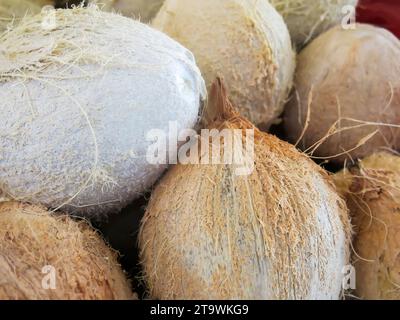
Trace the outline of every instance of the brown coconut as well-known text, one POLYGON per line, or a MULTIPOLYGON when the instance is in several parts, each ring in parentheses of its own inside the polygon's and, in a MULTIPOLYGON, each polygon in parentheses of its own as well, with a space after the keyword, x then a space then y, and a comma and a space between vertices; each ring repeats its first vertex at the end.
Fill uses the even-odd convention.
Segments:
POLYGON ((354 241, 353 263, 356 271, 356 296, 365 299, 400 299, 400 157, 387 152, 380 152, 366 158, 359 162, 357 166, 339 173, 335 178, 336 183, 345 197, 351 214, 356 234, 354 241))
POLYGON ((131 299, 134 297, 129 283, 117 262, 116 255, 104 242, 95 231, 90 228, 87 223, 83 221, 77 222, 65 216, 54 216, 41 207, 13 202, 0 203, 0 300, 9 299, 27 299, 31 300, 42 299, 61 300, 92 299, 131 299), (51 282, 50 268, 54 268, 54 283, 51 282))
POLYGON ((331 29, 320 36, 302 51, 298 57, 298 67, 295 78, 295 90, 290 101, 286 107, 284 121, 289 140, 317 158, 327 159, 338 164, 370 155, 379 147, 399 148, 400 144, 399 134, 400 116, 400 40, 388 31, 380 28, 364 24, 357 24, 355 30, 345 30, 340 26, 331 29))
POLYGON ((251 123, 239 116, 227 99, 224 89, 218 81, 211 89, 210 103, 205 117, 209 128, 244 130, 249 129, 254 130, 255 167, 250 175, 235 175, 235 164, 203 164, 175 165, 160 182, 152 195, 142 223, 139 239, 144 276, 151 298, 166 299, 338 299, 341 294, 342 268, 347 263, 348 249, 349 224, 346 207, 337 194, 327 174, 307 157, 288 144, 271 135, 258 131, 251 123))

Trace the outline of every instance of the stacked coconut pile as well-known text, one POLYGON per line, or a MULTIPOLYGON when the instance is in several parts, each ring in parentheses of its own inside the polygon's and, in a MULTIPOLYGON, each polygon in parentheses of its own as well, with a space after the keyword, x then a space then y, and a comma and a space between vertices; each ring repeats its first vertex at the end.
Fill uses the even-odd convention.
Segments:
POLYGON ((170 121, 177 121, 179 130, 194 127, 198 121, 201 102, 205 96, 204 82, 190 52, 167 36, 139 22, 93 8, 78 7, 74 9, 61 9, 53 12, 55 24, 53 29, 43 28, 43 14, 27 17, 0 36, 0 98, 2 102, 0 179, 2 206, 0 210, 1 257, 2 281, 0 287, 0 298, 49 299, 82 298, 128 298, 128 284, 113 253, 86 224, 63 216, 67 213, 96 221, 103 220, 137 198, 157 180, 166 168, 166 164, 150 164, 146 159, 146 150, 153 143, 145 138, 150 129, 167 129, 170 121), (41 288, 42 268, 48 265, 54 267, 56 287, 55 291, 41 288), (33 251, 35 259, 25 259, 33 251))
POLYGON ((349 296, 368 299, 400 298, 399 292, 397 222, 400 159, 395 153, 400 147, 400 62, 400 41, 388 31, 371 25, 354 23, 356 0, 329 1, 287 0, 157 0, 28 1, 0 0, 0 229, 0 299, 135 299, 136 279, 144 280, 143 297, 153 299, 341 299, 349 296), (123 272, 138 264, 134 253, 133 261, 121 260, 116 249, 128 257, 137 250, 141 268, 137 274, 123 272), (143 218, 134 203, 147 204, 143 218), (344 286, 347 269, 351 271, 349 286, 344 286), (220 132, 235 133, 231 140, 220 132), (205 139, 203 132, 218 133, 205 139))

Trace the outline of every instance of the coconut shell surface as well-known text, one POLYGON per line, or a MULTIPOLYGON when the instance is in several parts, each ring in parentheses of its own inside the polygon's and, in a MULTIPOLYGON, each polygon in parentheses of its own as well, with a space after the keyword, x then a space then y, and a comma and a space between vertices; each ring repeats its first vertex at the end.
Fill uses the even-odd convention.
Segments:
POLYGON ((223 77, 227 85, 231 99, 238 106, 240 113, 264 129, 268 129, 280 116, 292 85, 295 63, 294 53, 292 49, 289 33, 283 19, 267 1, 241 0, 166 0, 152 23, 154 27, 164 32, 190 49, 193 53, 209 88, 217 76, 223 77))
POLYGON ((335 180, 346 200, 351 214, 355 232, 353 261, 356 271, 356 295, 363 299, 392 299, 396 300, 400 299, 400 263, 399 259, 400 253, 400 158, 396 155, 386 152, 380 152, 372 155, 359 162, 357 166, 336 175, 335 180))
POLYGON ((255 129, 255 167, 250 175, 236 175, 235 165, 223 164, 179 164, 172 167, 153 192, 142 223, 139 239, 144 276, 151 298, 163 299, 338 299, 341 295, 342 269, 348 260, 348 243, 350 228, 345 205, 338 195, 326 173, 292 146, 258 130, 249 122, 240 117, 232 108, 220 83, 216 83, 212 90, 207 115, 208 128, 250 130, 255 129))
POLYGON ((328 160, 339 165, 370 155, 379 148, 389 148, 396 149, 400 147, 399 133, 400 117, 400 60, 400 40, 388 31, 384 29, 364 24, 357 24, 355 30, 344 30, 339 26, 331 29, 317 38, 299 54, 295 82, 295 90, 285 110, 284 125, 290 142, 297 143, 300 148, 317 158, 328 160))
POLYGON ((134 298, 130 285, 117 261, 117 255, 104 242, 95 231, 90 228, 87 223, 83 221, 77 222, 66 216, 53 216, 41 207, 13 202, 0 203, 0 300, 9 299, 35 300, 39 299, 62 300, 106 300, 110 299, 125 300, 134 298))

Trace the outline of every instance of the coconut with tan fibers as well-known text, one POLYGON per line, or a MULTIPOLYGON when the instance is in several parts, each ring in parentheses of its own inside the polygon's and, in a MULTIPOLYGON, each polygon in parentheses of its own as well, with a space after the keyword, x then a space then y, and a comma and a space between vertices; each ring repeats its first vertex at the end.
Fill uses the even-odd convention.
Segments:
POLYGON ((8 299, 39 300, 103 300, 110 299, 125 300, 134 298, 129 282, 117 262, 117 256, 85 221, 73 221, 70 217, 59 215, 53 215, 41 207, 13 202, 0 203, 0 300, 8 299))
MULTIPOLYGON (((236 164, 203 164, 175 165, 158 184, 153 193, 145 214, 139 234, 142 266, 150 298, 161 299, 338 299, 342 292, 343 266, 347 264, 350 227, 345 204, 336 193, 329 176, 319 167, 292 146, 258 130, 233 109, 221 84, 217 82, 212 88, 207 115, 208 129, 235 129, 243 133, 243 138, 249 134, 245 129, 254 130, 254 144, 255 158, 251 161, 256 165, 250 175, 237 175, 236 164)), ((227 155, 230 151, 221 146, 221 157, 227 155)), ((233 152, 239 154, 245 150, 240 149, 233 152)), ((203 156, 199 156, 198 163, 202 162, 203 156)))
POLYGON ((298 142, 299 147, 316 157, 326 159, 340 165, 346 161, 351 161, 369 155, 379 148, 386 147, 396 149, 400 147, 400 76, 400 40, 387 30, 364 24, 358 24, 354 30, 344 30, 340 26, 333 28, 316 39, 299 54, 295 82, 295 91, 285 110, 284 123, 289 139, 292 143, 298 142))
POLYGON ((288 30, 282 18, 267 1, 251 0, 166 0, 159 12, 152 22, 154 27, 166 33, 181 43, 193 52, 208 86, 213 82, 216 76, 221 76, 227 84, 232 101, 239 107, 239 112, 264 129, 268 129, 271 124, 276 122, 282 111, 292 85, 295 61, 288 30))
POLYGON ((355 232, 353 261, 356 271, 356 295, 363 299, 389 299, 400 300, 400 168, 400 156, 387 152, 380 152, 372 155, 362 160, 353 168, 341 172, 335 176, 336 183, 346 199, 351 214, 355 232))

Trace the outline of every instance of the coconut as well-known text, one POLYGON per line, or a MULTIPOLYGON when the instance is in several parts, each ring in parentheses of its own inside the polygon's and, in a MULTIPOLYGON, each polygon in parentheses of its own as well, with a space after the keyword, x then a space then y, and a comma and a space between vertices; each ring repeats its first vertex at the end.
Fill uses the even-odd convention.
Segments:
MULTIPOLYGON (((168 165, 150 163, 146 157, 148 148, 155 143, 148 136, 152 129, 157 129, 168 134, 171 122, 176 125, 178 131, 195 126, 199 117, 200 100, 205 94, 204 82, 190 52, 167 36, 143 24, 118 15, 100 11, 95 8, 56 9, 57 28, 49 31, 41 28, 40 15, 27 20, 0 39, 0 95, 2 118, 0 122, 0 190, 10 199, 37 204, 57 209, 61 207, 70 213, 97 218, 119 210, 138 197, 156 181, 168 165)), ((178 138, 171 136, 170 147, 177 146, 178 138)))
POLYGON ((291 142, 298 142, 300 147, 317 157, 328 159, 337 164, 342 164, 345 160, 365 157, 380 147, 399 148, 400 142, 398 138, 400 119, 400 71, 400 41, 387 30, 364 24, 358 24, 354 30, 345 30, 340 27, 333 28, 316 39, 299 54, 295 85, 296 90, 287 106, 284 119, 286 131, 291 142))
MULTIPOLYGON (((220 83, 216 83, 211 90, 209 110, 215 110, 207 114, 208 128, 223 130, 239 130, 246 141, 250 132, 254 132, 254 159, 248 158, 247 163, 254 163, 255 169, 248 175, 237 174, 237 164, 180 164, 173 166, 155 188, 143 219, 139 237, 140 255, 150 298, 160 299, 338 299, 342 291, 342 269, 348 258, 348 240, 350 229, 345 205, 336 192, 328 175, 306 156, 300 153, 292 146, 271 135, 259 131, 250 123, 233 110, 220 83)), ((227 156, 229 148, 221 147, 221 155, 227 156)), ((203 163, 204 157, 200 155, 197 163, 203 163)), ((235 151, 238 155, 244 151, 244 147, 235 151)))
POLYGON ((356 295, 364 299, 400 299, 400 263, 399 259, 400 249, 400 217, 399 213, 400 203, 400 157, 388 152, 378 152, 364 159, 351 169, 343 171, 336 175, 335 179, 343 194, 346 199, 352 216, 356 234, 353 246, 354 246, 353 262, 356 272, 356 295))
POLYGON ((271 3, 283 17, 289 29, 293 41, 298 48, 302 47, 315 37, 334 26, 344 21, 347 23, 351 14, 353 13, 355 18, 356 7, 359 0, 321 0, 317 1, 313 0, 270 0, 271 3), (354 10, 352 11, 346 10, 346 6, 353 6, 354 10))
POLYGON ((0 34, 6 30, 15 23, 17 23, 25 16, 39 13, 44 5, 48 5, 52 4, 52 1, 42 0, 0 0, 0 34))
POLYGON ((60 215, 56 216, 51 214, 42 207, 23 204, 16 202, 0 203, 0 300, 9 299, 35 300, 40 299, 63 300, 129 299, 134 298, 129 282, 117 262, 117 254, 110 249, 93 229, 84 221, 74 221, 68 217, 60 215))
POLYGON ((126 16, 136 18, 143 22, 149 22, 157 13, 163 4, 164 0, 90 0, 88 4, 96 4, 103 8, 103 10, 114 10, 126 16))
POLYGON ((240 107, 239 111, 265 130, 280 116, 292 83, 295 66, 294 54, 291 45, 289 33, 282 18, 267 1, 229 0, 216 1, 212 0, 166 0, 151 25, 171 36, 189 48, 194 54, 208 86, 213 82, 216 76, 222 76, 227 84, 232 101, 240 107))

